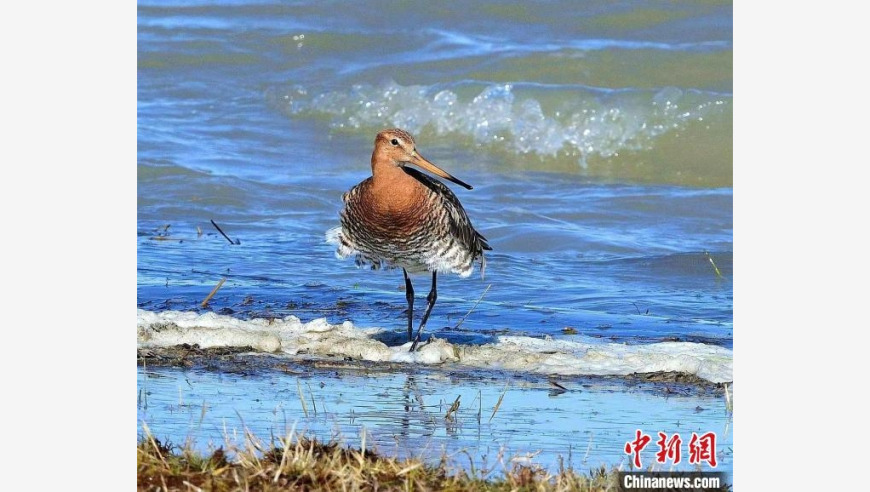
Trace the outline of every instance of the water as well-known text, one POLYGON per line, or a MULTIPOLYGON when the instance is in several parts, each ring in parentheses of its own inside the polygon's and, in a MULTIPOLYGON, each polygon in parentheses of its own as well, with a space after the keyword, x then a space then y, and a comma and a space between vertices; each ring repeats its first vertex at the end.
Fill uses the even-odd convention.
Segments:
MULTIPOLYGON (((332 325, 350 321, 357 330, 380 329, 377 340, 385 346, 402 344, 405 305, 401 273, 358 271, 351 261, 338 261, 323 233, 337 224, 342 192, 368 176, 372 141, 377 130, 398 125, 414 133, 421 153, 475 188, 455 190, 475 225, 492 244, 485 279, 440 276, 438 301, 426 331, 464 350, 512 337, 613 348, 674 343, 702 344, 688 356, 722 350, 727 381, 733 344, 732 119, 732 8, 730 2, 548 2, 530 7, 524 2, 475 2, 398 5, 388 2, 164 2, 138 2, 138 305, 147 312, 214 311, 235 319, 299 317, 303 323, 322 318, 332 325), (221 278, 227 279, 205 310, 199 305, 221 278), (229 244, 209 222, 213 219, 237 244, 229 244)), ((546 443, 534 437, 538 424, 516 429, 532 450, 546 443)), ((667 418, 650 416, 648 433, 666 429, 667 418)), ((416 277, 419 306, 429 287, 427 277, 416 277)), ((214 391, 225 383, 214 374, 200 384, 214 391)), ((623 429, 606 445, 619 446, 629 439, 623 429)), ((139 419, 161 422, 155 406, 139 419)), ((187 432, 187 428, 150 426, 156 432, 187 432)), ((256 393, 256 379, 233 381, 256 393)), ((616 463, 616 455, 603 453, 591 459, 616 463)), ((659 414, 681 410, 664 403, 659 414)), ((547 413, 544 404, 527 411, 547 413)), ((618 419, 630 427, 632 416, 618 419)))
MULTIPOLYGON (((733 443, 729 420, 721 398, 710 394, 688 396, 655 394, 638 387, 626 388, 620 383, 601 381, 562 381, 568 391, 560 391, 549 383, 499 375, 446 373, 410 370, 402 373, 370 374, 329 370, 308 372, 280 371, 239 374, 231 372, 150 368, 138 372, 140 418, 159 436, 170 436, 174 444, 188 443, 204 451, 229 444, 242 447, 246 430, 268 443, 271 438, 285 437, 291 431, 326 441, 335 440, 360 448, 364 432, 368 448, 393 456, 417 457, 437 463, 444 455, 452 467, 468 467, 472 461, 477 469, 488 466, 499 472, 515 463, 535 463, 555 470, 560 460, 580 471, 620 465, 627 469, 629 458, 622 448, 638 428, 658 440, 657 432, 682 436, 685 457, 675 469, 690 470, 686 446, 693 433, 717 432, 717 469, 731 470, 733 443), (444 415, 458 397, 461 404, 448 421, 444 415)), ((654 466, 654 443, 641 453, 642 464, 654 466)))

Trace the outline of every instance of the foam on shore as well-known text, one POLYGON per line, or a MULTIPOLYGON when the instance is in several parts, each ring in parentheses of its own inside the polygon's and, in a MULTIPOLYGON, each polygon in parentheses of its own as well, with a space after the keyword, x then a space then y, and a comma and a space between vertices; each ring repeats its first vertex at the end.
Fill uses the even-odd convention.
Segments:
POLYGON ((435 339, 412 353, 408 352, 410 343, 389 347, 372 336, 383 330, 379 328, 361 328, 348 321, 340 324, 330 324, 324 319, 317 319, 306 323, 294 316, 278 319, 261 319, 243 320, 213 313, 201 314, 177 311, 153 312, 139 309, 137 317, 137 340, 140 347, 164 347, 182 344, 196 344, 203 348, 224 347, 251 347, 256 351, 281 354, 344 357, 376 362, 395 362, 480 368, 557 375, 628 375, 634 373, 673 371, 692 374, 715 383, 732 381, 733 351, 722 347, 699 343, 671 342, 631 345, 605 342, 577 335, 570 340, 516 336, 499 336, 495 343, 480 345, 454 344, 442 339, 435 339))

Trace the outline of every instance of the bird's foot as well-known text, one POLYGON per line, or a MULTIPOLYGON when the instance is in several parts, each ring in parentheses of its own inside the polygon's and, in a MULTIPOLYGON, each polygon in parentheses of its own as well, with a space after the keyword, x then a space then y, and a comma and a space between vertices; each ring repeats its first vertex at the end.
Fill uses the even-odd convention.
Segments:
POLYGON ((419 331, 418 333, 412 344, 411 348, 410 348, 409 352, 413 352, 417 350, 417 347, 421 339, 421 334, 419 331))

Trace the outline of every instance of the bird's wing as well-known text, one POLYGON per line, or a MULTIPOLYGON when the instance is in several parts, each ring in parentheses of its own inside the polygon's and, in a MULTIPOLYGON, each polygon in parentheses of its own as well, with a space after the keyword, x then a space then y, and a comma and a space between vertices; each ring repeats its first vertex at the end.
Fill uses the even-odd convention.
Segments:
POLYGON ((483 250, 492 250, 488 244, 486 238, 475 229, 459 200, 451 190, 439 180, 434 179, 419 171, 405 166, 403 170, 433 191, 440 199, 442 204, 449 213, 451 233, 473 253, 475 257, 482 256, 483 250))

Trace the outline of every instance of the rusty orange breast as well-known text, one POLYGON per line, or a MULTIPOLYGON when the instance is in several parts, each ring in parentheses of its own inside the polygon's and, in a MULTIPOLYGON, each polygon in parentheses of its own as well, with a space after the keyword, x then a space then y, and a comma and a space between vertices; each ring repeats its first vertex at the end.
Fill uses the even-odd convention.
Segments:
POLYGON ((363 192, 359 194, 360 217, 373 232, 378 231, 382 232, 384 236, 400 238, 405 237, 425 226, 427 215, 427 204, 426 189, 417 182, 401 172, 402 177, 398 176, 394 179, 373 179, 363 192))

